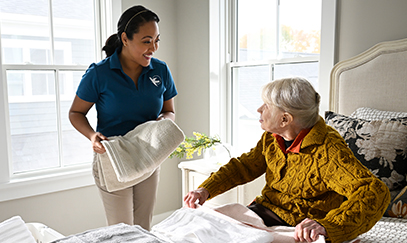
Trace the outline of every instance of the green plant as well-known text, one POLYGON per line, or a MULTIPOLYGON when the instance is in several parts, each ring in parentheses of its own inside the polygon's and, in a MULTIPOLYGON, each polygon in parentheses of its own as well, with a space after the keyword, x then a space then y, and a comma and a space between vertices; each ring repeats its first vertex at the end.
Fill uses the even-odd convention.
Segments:
POLYGON ((185 139, 176 149, 170 156, 170 158, 176 157, 181 158, 185 157, 186 155, 186 159, 192 159, 195 152, 196 152, 199 157, 206 149, 211 147, 217 144, 221 144, 221 142, 218 136, 211 137, 197 132, 193 132, 194 137, 186 137, 185 139))

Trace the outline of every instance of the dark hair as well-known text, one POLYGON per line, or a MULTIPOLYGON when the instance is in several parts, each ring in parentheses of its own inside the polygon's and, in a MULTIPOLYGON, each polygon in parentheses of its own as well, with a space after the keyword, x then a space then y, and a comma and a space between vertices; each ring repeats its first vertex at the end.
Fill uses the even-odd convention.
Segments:
POLYGON ((117 33, 112 35, 106 40, 105 45, 102 49, 102 51, 105 51, 107 57, 111 56, 117 48, 122 48, 123 44, 121 38, 122 33, 125 32, 129 40, 133 40, 133 35, 139 31, 139 27, 144 24, 151 21, 159 22, 159 17, 153 12, 140 5, 138 5, 130 8, 125 11, 121 16, 118 22, 117 27, 117 33))

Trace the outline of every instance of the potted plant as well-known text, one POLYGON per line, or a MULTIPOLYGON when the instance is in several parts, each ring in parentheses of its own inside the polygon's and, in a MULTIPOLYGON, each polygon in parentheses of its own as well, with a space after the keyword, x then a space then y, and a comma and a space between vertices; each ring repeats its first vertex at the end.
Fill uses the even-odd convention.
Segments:
POLYGON ((229 159, 231 158, 231 153, 230 151, 231 147, 226 144, 223 144, 218 136, 211 137, 204 134, 203 133, 193 132, 194 137, 186 137, 185 139, 176 149, 170 156, 170 158, 176 157, 181 158, 192 159, 195 152, 199 156, 204 155, 204 158, 214 158, 220 156, 224 157, 226 154, 229 159), (207 150, 208 148, 212 148, 211 150, 207 150))

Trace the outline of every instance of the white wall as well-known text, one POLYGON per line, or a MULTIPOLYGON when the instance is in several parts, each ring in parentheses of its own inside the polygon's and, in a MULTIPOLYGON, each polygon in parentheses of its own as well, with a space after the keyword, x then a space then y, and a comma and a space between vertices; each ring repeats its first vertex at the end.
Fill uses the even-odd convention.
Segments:
POLYGON ((355 1, 345 0, 338 0, 338 8, 336 54, 337 61, 347 59, 356 55, 366 50, 372 46, 380 42, 407 38, 407 30, 406 26, 407 20, 407 0, 359 0, 355 1))
MULTIPOLYGON (((195 131, 209 133, 209 11, 209 0, 122 0, 122 8, 125 9, 133 5, 142 4, 157 12, 161 19, 159 26, 162 37, 160 49, 155 56, 167 62, 171 69, 179 92, 176 101, 177 122, 189 137, 195 131)), ((403 0, 338 0, 337 60, 342 60, 358 54, 378 42, 386 40, 393 40, 407 37, 407 30, 404 25, 407 21, 407 1, 403 0)), ((97 191, 94 186, 44 195, 3 202, 0 203, 0 221, 15 215, 21 215, 26 221, 40 221, 68 235, 104 225, 104 212, 97 191)), ((178 160, 173 159, 165 162, 162 168, 158 199, 155 214, 159 214, 179 208, 181 204, 181 175, 177 166, 178 160)))
POLYGON ((193 135, 191 133, 195 131, 209 134, 209 101, 209 81, 210 77, 209 56, 209 0, 176 0, 177 6, 177 29, 178 39, 176 47, 178 64, 177 74, 177 87, 179 94, 177 97, 177 121, 188 137, 193 135))

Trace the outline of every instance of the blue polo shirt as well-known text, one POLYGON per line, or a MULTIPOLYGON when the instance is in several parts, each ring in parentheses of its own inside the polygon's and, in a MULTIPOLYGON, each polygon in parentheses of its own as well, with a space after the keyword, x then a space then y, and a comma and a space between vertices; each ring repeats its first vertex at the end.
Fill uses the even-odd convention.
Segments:
POLYGON ((97 112, 97 126, 96 130, 107 136, 112 136, 123 135, 134 128, 138 125, 151 120, 156 120, 162 109, 164 101, 171 99, 177 95, 177 91, 170 71, 165 62, 152 58, 149 66, 143 68, 142 72, 138 80, 138 89, 131 78, 124 73, 116 50, 114 54, 98 63, 92 63, 83 76, 76 93, 79 98, 88 102, 95 103, 97 112))

